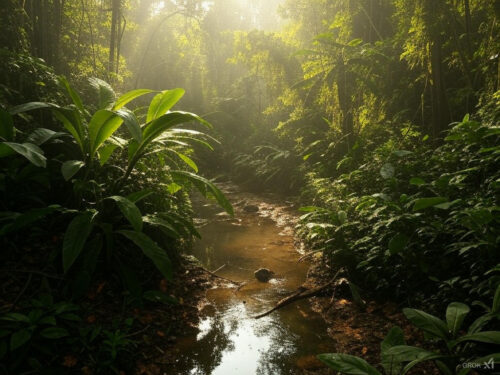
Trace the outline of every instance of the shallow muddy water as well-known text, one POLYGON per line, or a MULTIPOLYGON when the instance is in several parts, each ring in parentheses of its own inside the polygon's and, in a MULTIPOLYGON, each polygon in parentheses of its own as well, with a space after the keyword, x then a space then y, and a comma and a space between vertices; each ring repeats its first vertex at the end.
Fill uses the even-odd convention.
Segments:
POLYGON ((304 368, 311 369, 323 366, 314 359, 316 354, 334 350, 333 345, 326 332, 327 327, 318 314, 312 311, 305 300, 287 306, 261 319, 253 319, 254 316, 269 309, 304 282, 308 267, 306 263, 297 263, 300 254, 295 250, 291 227, 293 222, 289 207, 266 203, 261 198, 248 194, 237 193, 228 188, 227 194, 233 202, 241 202, 236 207, 236 214, 234 220, 223 214, 217 215, 213 206, 206 206, 201 211, 209 223, 199 229, 203 237, 195 245, 192 252, 207 269, 214 270, 224 266, 217 274, 236 281, 248 281, 239 291, 233 284, 209 290, 204 305, 200 307, 200 321, 197 333, 181 339, 177 345, 178 355, 176 363, 172 369, 172 374, 221 375, 270 375, 301 374, 304 368), (254 277, 253 272, 263 266, 275 272, 275 278, 268 283, 259 282, 254 277), (259 206, 259 212, 245 214, 243 207, 249 204, 259 206))

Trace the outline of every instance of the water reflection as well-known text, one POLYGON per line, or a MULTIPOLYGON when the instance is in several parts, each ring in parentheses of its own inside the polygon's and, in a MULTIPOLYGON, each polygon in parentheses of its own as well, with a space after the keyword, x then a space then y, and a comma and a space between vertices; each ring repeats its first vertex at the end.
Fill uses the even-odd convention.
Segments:
POLYGON ((248 284, 239 291, 232 289, 213 289, 206 294, 212 306, 203 310, 198 332, 181 340, 177 347, 179 354, 177 362, 167 374, 218 375, 284 375, 300 373, 297 364, 299 358, 334 349, 326 333, 326 327, 320 317, 310 309, 305 300, 284 308, 266 317, 256 320, 251 317, 268 309, 287 293, 296 289, 304 281, 308 265, 297 264, 298 254, 293 251, 293 238, 281 235, 273 220, 248 215, 236 224, 226 221, 213 222, 202 228, 202 240, 196 244, 193 253, 207 268, 214 269, 226 265, 218 274, 239 281, 248 280, 248 284), (260 267, 267 267, 276 273, 277 279, 270 283, 259 283, 253 277, 253 272, 260 267))

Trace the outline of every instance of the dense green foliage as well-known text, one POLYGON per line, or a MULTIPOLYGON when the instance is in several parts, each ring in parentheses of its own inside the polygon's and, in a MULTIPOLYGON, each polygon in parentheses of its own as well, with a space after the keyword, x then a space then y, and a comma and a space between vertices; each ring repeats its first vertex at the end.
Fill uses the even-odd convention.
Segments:
MULTIPOLYGON (((142 89, 130 91, 118 97, 107 83, 97 78, 89 79, 96 93, 94 102, 85 107, 79 94, 61 77, 58 81, 71 100, 69 106, 45 102, 29 102, 0 112, 0 164, 2 200, 0 235, 3 260, 8 263, 23 259, 22 251, 27 247, 36 254, 39 269, 56 275, 63 274, 68 282, 56 295, 76 300, 84 296, 96 279, 101 279, 105 274, 117 276, 126 292, 125 304, 134 306, 141 305, 146 301, 176 303, 172 298, 157 291, 144 289, 148 284, 148 258, 166 280, 172 280, 178 250, 194 236, 199 236, 192 221, 187 193, 192 185, 215 199, 231 214, 232 207, 217 187, 198 174, 198 165, 187 155, 193 152, 192 142, 213 150, 209 142, 216 141, 203 132, 181 126, 194 120, 210 128, 210 124, 195 114, 170 110, 183 95, 185 90, 177 89, 158 92, 142 89), (55 130, 27 125, 35 120, 28 112, 49 109, 59 124, 44 118, 55 130), (135 99, 152 93, 156 94, 147 107, 134 112, 124 107, 135 99), (44 256, 50 237, 47 233, 53 233, 55 246, 44 256)), ((26 364, 35 369, 50 368, 43 357, 57 352, 58 346, 83 347, 97 356, 96 369, 117 371, 115 364, 120 347, 129 346, 130 342, 119 330, 110 331, 97 327, 91 333, 77 329, 81 317, 75 313, 80 308, 68 302, 53 303, 52 293, 26 304, 26 313, 9 313, 1 316, 0 357, 6 359, 9 364, 5 371, 24 371, 26 364)))
POLYGON ((338 177, 333 181, 310 174, 310 187, 307 194, 313 202, 320 203, 322 207, 310 206, 301 208, 308 213, 302 216, 299 232, 314 249, 321 250, 332 267, 345 266, 353 282, 372 291, 399 298, 434 297, 435 303, 442 304, 443 300, 458 299, 470 301, 490 298, 499 282, 498 265, 500 261, 498 227, 500 216, 497 199, 499 178, 499 128, 469 120, 468 116, 450 130, 444 144, 436 148, 431 147, 416 133, 398 145, 390 141, 375 150, 355 169, 338 177))

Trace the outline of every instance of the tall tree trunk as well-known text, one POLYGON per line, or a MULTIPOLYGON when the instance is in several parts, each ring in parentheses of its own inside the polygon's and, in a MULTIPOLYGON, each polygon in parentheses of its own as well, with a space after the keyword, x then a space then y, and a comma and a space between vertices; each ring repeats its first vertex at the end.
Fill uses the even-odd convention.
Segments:
POLYGON ((347 69, 342 57, 337 59, 337 86, 339 106, 342 114, 342 125, 341 125, 343 144, 342 152, 347 153, 353 145, 354 135, 354 120, 353 113, 352 92, 351 88, 353 84, 352 74, 347 69))
POLYGON ((53 31, 52 46, 52 55, 53 65, 56 71, 59 71, 61 66, 60 61, 60 38, 62 26, 64 0, 53 0, 54 11, 53 12, 53 22, 54 26, 53 31))
POLYGON ((451 119, 450 119, 444 81, 442 71, 442 61, 441 42, 439 37, 431 42, 430 53, 431 71, 432 111, 432 129, 434 138, 438 138, 442 135, 441 133, 447 126, 451 119))
POLYGON ((426 25, 429 47, 429 56, 431 83, 430 81, 432 117, 432 127, 431 132, 434 138, 440 138, 442 135, 441 131, 445 130, 451 119, 446 95, 446 88, 443 74, 442 63, 442 47, 441 28, 439 20, 441 15, 441 4, 433 0, 428 0, 425 2, 426 8, 426 25))
POLYGON ((120 9, 121 7, 120 0, 112 0, 112 16, 111 25, 110 44, 109 53, 108 72, 110 73, 114 72, 115 54, 118 37, 118 25, 120 18, 120 9))

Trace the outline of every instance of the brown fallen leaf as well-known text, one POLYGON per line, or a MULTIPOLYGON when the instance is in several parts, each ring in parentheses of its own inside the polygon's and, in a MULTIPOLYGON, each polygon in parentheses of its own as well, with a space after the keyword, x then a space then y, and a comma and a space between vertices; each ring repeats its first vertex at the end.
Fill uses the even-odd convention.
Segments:
POLYGON ((159 290, 164 293, 166 293, 168 288, 167 287, 167 281, 164 279, 162 279, 159 284, 159 290))
POLYGON ((63 360, 62 366, 69 368, 71 368, 75 366, 77 364, 78 360, 72 355, 66 355, 63 360))

